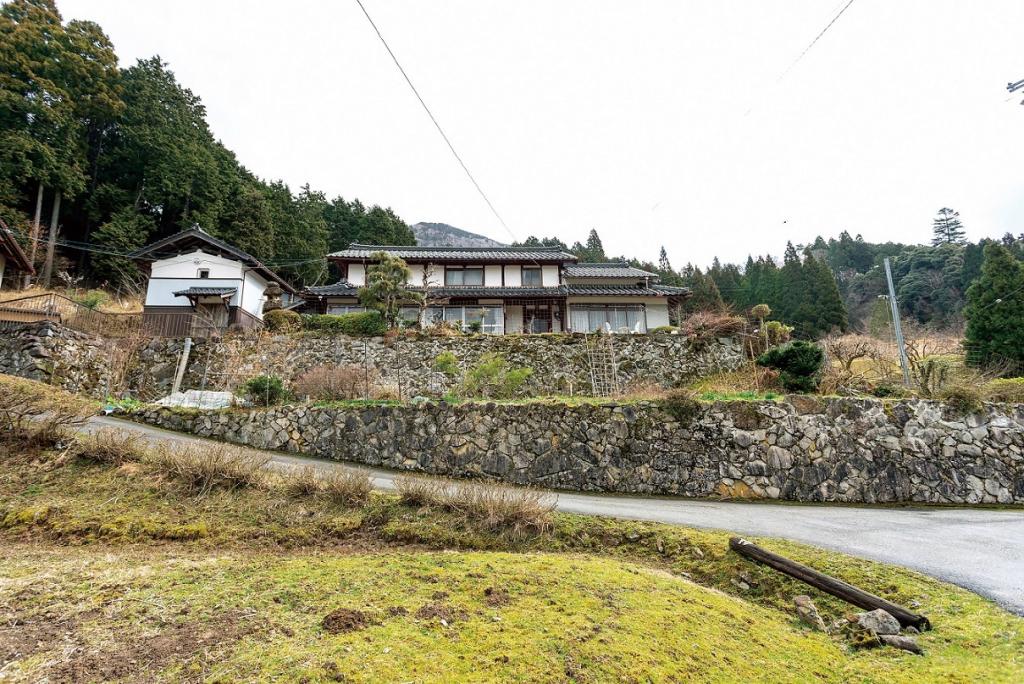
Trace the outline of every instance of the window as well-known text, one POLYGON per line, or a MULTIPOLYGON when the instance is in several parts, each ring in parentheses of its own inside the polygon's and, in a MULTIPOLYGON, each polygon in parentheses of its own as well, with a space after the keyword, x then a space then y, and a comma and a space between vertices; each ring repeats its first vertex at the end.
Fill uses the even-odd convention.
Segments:
POLYGON ((522 267, 522 287, 542 287, 542 269, 538 267, 522 267))
POLYGON ((504 311, 501 306, 489 305, 451 305, 449 306, 440 306, 428 307, 426 314, 426 325, 432 325, 444 321, 458 324, 464 330, 470 330, 473 323, 480 322, 480 332, 491 334, 504 334, 504 311))
POLYGON ((571 324, 573 332, 594 332, 600 330, 617 333, 646 332, 646 319, 643 305, 572 305, 571 310, 571 324))
POLYGON ((484 282, 484 271, 483 267, 445 267, 445 286, 483 286, 484 282))
POLYGON ((198 278, 203 279, 208 279, 210 275, 210 270, 208 269, 199 269, 198 272, 198 278))
POLYGON ((357 305, 328 305, 326 310, 327 314, 334 315, 339 315, 364 312, 366 310, 365 307, 357 305))

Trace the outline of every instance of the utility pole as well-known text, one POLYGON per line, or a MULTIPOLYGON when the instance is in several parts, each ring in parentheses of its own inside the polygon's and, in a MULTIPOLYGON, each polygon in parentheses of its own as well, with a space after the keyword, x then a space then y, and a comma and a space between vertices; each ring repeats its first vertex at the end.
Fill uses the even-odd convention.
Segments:
POLYGON ((884 263, 889 293, 889 302, 891 309, 894 330, 903 376, 905 386, 911 387, 909 368, 902 331, 899 310, 894 287, 889 257, 885 257, 884 263))

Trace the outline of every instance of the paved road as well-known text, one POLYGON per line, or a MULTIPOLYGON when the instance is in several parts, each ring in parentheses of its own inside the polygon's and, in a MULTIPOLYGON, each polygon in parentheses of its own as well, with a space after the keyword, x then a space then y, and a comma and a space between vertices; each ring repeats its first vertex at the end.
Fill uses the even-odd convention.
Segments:
MULTIPOLYGON (((903 566, 971 590, 993 600, 1019 615, 1024 615, 1024 510, 1005 510, 934 508, 886 508, 725 502, 662 497, 559 493, 557 507, 561 511, 733 531, 745 535, 782 537, 870 559, 903 566)), ((92 427, 117 427, 135 431, 151 441, 204 442, 201 438, 107 417, 99 417, 92 420, 92 427)), ((273 452, 273 466, 280 469, 313 464, 319 468, 343 468, 352 466, 273 452)), ((392 489, 395 473, 390 471, 367 468, 377 488, 392 489)))

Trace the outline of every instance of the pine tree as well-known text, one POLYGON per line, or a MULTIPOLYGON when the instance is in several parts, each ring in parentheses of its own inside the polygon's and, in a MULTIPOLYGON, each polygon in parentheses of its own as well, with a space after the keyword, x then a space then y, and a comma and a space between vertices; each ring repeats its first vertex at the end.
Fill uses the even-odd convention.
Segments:
POLYGON ((374 262, 367 270, 366 286, 360 289, 359 298, 363 306, 380 310, 389 327, 395 327, 398 322, 401 305, 405 303, 418 303, 424 296, 409 289, 410 269, 403 260, 385 252, 376 252, 370 256, 374 262))
POLYGON ((959 218, 959 212, 953 210, 947 207, 939 209, 937 217, 933 221, 933 234, 932 245, 937 246, 945 243, 952 244, 966 244, 966 233, 959 218))
POLYGON ((969 361, 978 364, 1005 363, 1024 364, 1024 265, 1017 261, 1006 247, 998 243, 991 243, 985 247, 980 278, 967 290, 967 305, 964 310, 967 321, 966 340, 969 361))

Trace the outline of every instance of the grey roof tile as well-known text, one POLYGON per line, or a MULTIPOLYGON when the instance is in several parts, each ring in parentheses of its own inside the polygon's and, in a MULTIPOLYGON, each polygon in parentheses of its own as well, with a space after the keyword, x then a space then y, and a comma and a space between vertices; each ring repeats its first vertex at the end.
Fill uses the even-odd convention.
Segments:
POLYGON ((234 295, 236 288, 232 287, 208 287, 194 286, 186 289, 174 292, 174 296, 221 296, 234 295))
POLYGON ((624 262, 615 262, 611 263, 577 263, 565 267, 564 271, 565 277, 612 278, 656 278, 657 274, 634 267, 624 262))
POLYGON ((358 260, 369 259, 373 253, 383 251, 405 260, 441 262, 477 262, 500 261, 551 263, 576 262, 577 256, 557 248, 474 247, 429 247, 351 244, 348 249, 329 254, 328 258, 358 260))

